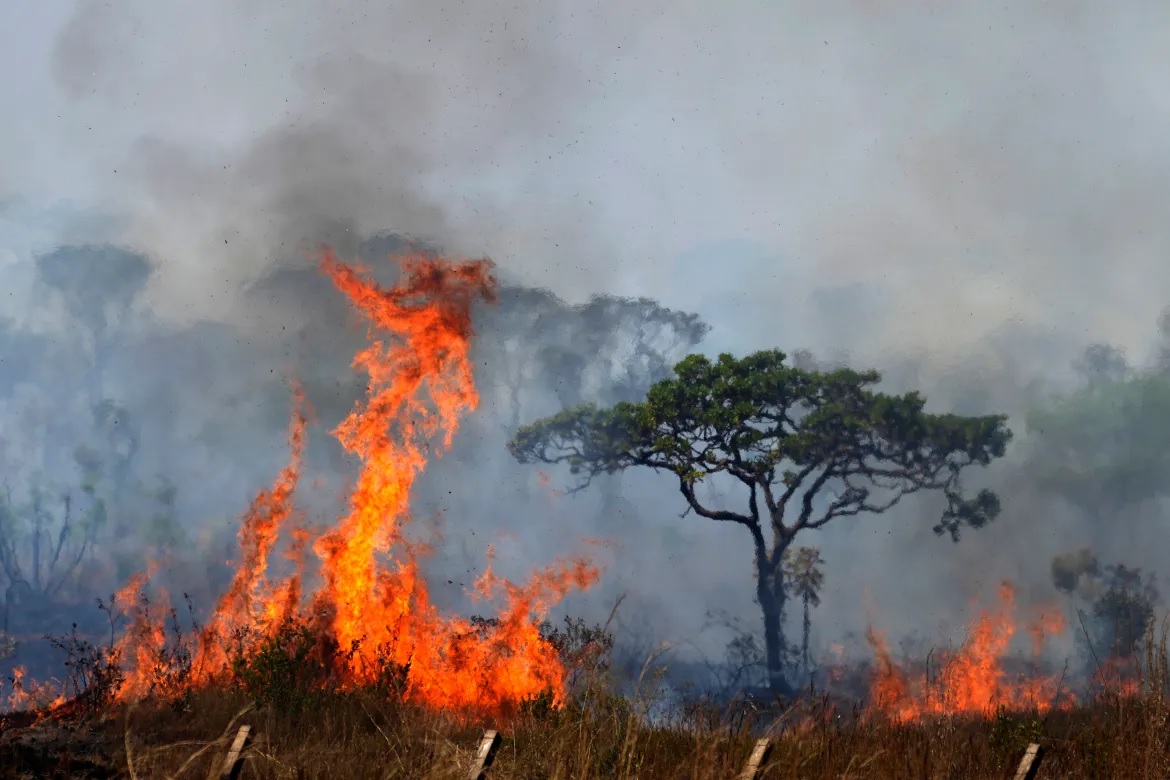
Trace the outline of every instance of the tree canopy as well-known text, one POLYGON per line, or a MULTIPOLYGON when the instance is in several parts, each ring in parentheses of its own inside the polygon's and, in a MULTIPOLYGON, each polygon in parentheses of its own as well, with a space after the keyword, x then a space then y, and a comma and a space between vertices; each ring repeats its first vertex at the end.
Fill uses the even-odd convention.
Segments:
POLYGON ((986 465, 1003 454, 1011 435, 1002 416, 970 417, 925 412, 925 399, 917 393, 886 395, 872 389, 881 380, 878 372, 839 369, 823 373, 789 366, 785 353, 771 349, 738 359, 725 353, 714 360, 693 354, 676 365, 675 376, 655 383, 642 403, 623 402, 604 409, 585 403, 520 429, 508 446, 520 462, 565 463, 579 479, 578 490, 596 476, 640 465, 673 473, 690 508, 702 517, 754 527, 765 517, 779 537, 790 537, 802 529, 819 528, 838 517, 884 512, 907 495, 923 490, 941 490, 948 503, 935 530, 958 538, 962 526, 981 527, 998 513, 998 499, 988 490, 966 499, 961 492, 960 475, 967 465, 986 465), (696 496, 695 483, 718 473, 732 477, 751 491, 747 512, 707 506, 696 496), (833 492, 820 507, 815 499, 824 491, 833 492))
POLYGON ((1069 499, 1095 516, 1112 516, 1128 508, 1166 494, 1170 467, 1170 378, 1156 374, 1140 373, 1103 382, 1094 382, 1029 414, 1026 423, 1041 450, 1035 461, 1039 484, 1069 499))
POLYGON ((483 355, 485 385, 503 388, 513 413, 513 428, 520 423, 520 412, 533 387, 546 387, 554 392, 562 405, 573 406, 589 399, 603 403, 640 398, 652 383, 670 374, 671 365, 698 345, 710 328, 694 314, 670 309, 651 299, 598 295, 579 305, 571 305, 547 290, 513 286, 500 289, 499 304, 481 312, 477 348, 483 355))
POLYGON ((154 268, 145 256, 121 248, 104 246, 65 246, 37 258, 37 268, 40 279, 63 296, 70 314, 88 327, 93 338, 100 343, 125 315, 148 283, 154 268))

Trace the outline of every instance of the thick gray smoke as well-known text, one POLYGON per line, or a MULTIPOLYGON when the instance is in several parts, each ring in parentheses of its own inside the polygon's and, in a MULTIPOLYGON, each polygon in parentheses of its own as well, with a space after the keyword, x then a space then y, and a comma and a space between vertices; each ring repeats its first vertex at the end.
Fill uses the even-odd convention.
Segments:
MULTIPOLYGON (((923 389, 936 409, 1009 413, 1020 430, 1027 410, 1075 380, 1070 366, 1088 343, 1116 343, 1140 360, 1152 350, 1170 276, 1162 251, 1170 230, 1156 208, 1170 158, 1170 108, 1161 92, 1166 12, 1160 4, 1038 3, 994 9, 980 3, 521 3, 209 2, 180 6, 133 1, 110 4, 49 2, 3 12, 0 67, 22 76, 0 82, 0 254, 7 294, 0 299, 4 433, 26 457, 14 473, 28 482, 39 468, 58 491, 82 479, 76 448, 95 438, 94 394, 114 399, 139 433, 134 479, 175 482, 175 514, 188 537, 221 539, 229 555, 232 518, 282 463, 288 373, 304 380, 325 428, 340 419, 362 388, 345 364, 363 334, 338 295, 310 269, 320 243, 372 262, 410 238, 458 255, 494 257, 511 292, 482 318, 483 406, 425 484, 419 514, 438 518, 447 538, 433 564, 453 603, 493 542, 508 573, 519 573, 596 536, 613 540, 605 586, 570 606, 602 618, 619 593, 630 592, 623 617, 649 637, 722 650, 703 628, 712 609, 754 621, 747 538, 689 517, 668 482, 633 473, 586 496, 556 496, 564 477, 552 472, 547 487, 502 450, 509 428, 577 400, 634 392, 650 375, 623 376, 622 363, 640 338, 673 359, 692 344, 669 328, 649 335, 620 313, 570 308, 597 293, 651 298, 675 312, 694 312, 712 328, 701 349, 811 348, 819 358, 881 368, 895 389, 923 389), (102 289, 68 264, 100 257, 82 245, 113 247, 143 259, 102 289)), ((1086 544, 1106 559, 1153 568, 1165 514, 1148 502, 1134 509, 1134 529, 1118 534, 1038 486, 1039 460, 1063 456, 1021 436, 1008 461, 988 477, 1006 499, 1000 522, 953 545, 930 534, 930 501, 807 539, 823 547, 827 582, 815 629, 822 646, 873 621, 896 635, 954 636, 969 618, 968 601, 1007 577, 1036 599, 1055 598, 1047 561, 1086 544)), ((348 473, 346 461, 323 433, 310 444, 316 470, 331 477, 313 511, 329 511, 348 473)), ((153 497, 134 516, 150 520, 153 497)))

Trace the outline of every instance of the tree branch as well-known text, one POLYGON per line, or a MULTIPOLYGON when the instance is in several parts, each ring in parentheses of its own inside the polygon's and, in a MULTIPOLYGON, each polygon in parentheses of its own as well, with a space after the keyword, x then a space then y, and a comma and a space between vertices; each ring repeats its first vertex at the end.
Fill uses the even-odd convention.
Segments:
POLYGON ((696 514, 708 519, 719 521, 735 522, 750 528, 758 528, 759 524, 758 518, 726 510, 713 510, 701 504, 698 500, 694 491, 693 482, 680 475, 679 480, 680 491, 696 514))

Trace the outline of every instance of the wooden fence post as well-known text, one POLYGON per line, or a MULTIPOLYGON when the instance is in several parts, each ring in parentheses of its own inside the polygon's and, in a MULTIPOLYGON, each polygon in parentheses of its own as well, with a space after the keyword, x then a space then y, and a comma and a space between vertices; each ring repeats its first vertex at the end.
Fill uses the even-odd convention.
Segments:
POLYGON ((468 776, 468 780, 485 780, 487 772, 493 761, 501 740, 499 733, 495 730, 485 730, 478 747, 474 762, 468 776))
POLYGON ((219 776, 221 780, 238 780, 243 764, 243 752, 249 739, 251 730, 250 725, 242 725, 239 730, 229 750, 219 776))
POLYGON ((1016 772, 1014 780, 1035 780, 1039 768, 1042 755, 1042 750, 1039 744, 1032 743, 1028 745, 1016 772))
POLYGON ((765 737, 758 740, 755 745, 739 777, 739 780, 757 780, 760 774, 761 769, 766 762, 772 748, 772 744, 770 739, 765 737))

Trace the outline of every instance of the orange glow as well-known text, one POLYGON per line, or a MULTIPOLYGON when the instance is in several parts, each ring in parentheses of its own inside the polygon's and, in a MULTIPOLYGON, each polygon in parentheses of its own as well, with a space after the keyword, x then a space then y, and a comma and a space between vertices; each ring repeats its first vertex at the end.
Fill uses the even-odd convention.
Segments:
POLYGON ((1092 685, 1100 691, 1111 695, 1123 697, 1132 697, 1140 695, 1143 691, 1141 671, 1139 663, 1136 659, 1124 659, 1110 656, 1103 659, 1092 675, 1092 685))
POLYGON ((36 712, 38 720, 48 717, 65 703, 65 698, 60 691, 60 687, 50 682, 34 682, 26 680, 27 670, 22 666, 17 666, 12 670, 9 682, 11 690, 6 698, 6 711, 30 710, 36 712))
MULTIPOLYGON (((428 706, 494 714, 509 712, 523 699, 551 691, 555 701, 563 701, 567 673, 553 647, 540 636, 538 626, 548 609, 572 590, 586 588, 598 579, 598 569, 583 560, 559 561, 535 573, 525 586, 504 581, 489 570, 476 582, 474 598, 503 598, 497 626, 482 630, 463 619, 441 615, 430 601, 418 560, 427 549, 405 538, 412 486, 432 455, 448 450, 461 417, 479 404, 469 354, 472 333, 471 310, 477 300, 494 301, 495 285, 489 261, 454 263, 426 255, 402 259, 399 282, 385 289, 362 271, 342 264, 326 249, 320 268, 369 322, 370 342, 354 358, 353 367, 368 376, 367 396, 333 432, 339 442, 363 464, 342 517, 323 533, 311 534, 295 507, 309 409, 297 388, 289 436, 290 460, 271 488, 260 493, 242 519, 239 534, 240 556, 234 578, 198 639, 187 685, 211 685, 231 675, 231 654, 273 638, 289 621, 312 630, 324 646, 335 647, 329 659, 332 676, 345 688, 376 683, 387 660, 407 669, 406 698, 428 706), (271 576, 270 562, 283 539, 295 572, 283 580, 271 576), (314 589, 308 589, 306 555, 315 555, 314 589)), ((156 662, 164 650, 162 621, 138 611, 117 650, 130 668, 120 695, 123 699, 145 696, 164 674, 156 662)), ((124 589, 121 602, 136 601, 147 578, 139 575, 124 589)))
MULTIPOLYGON (((866 635, 877 661, 870 689, 871 702, 883 713, 897 721, 914 720, 933 715, 956 714, 986 715, 999 707, 1033 709, 1043 712, 1072 702, 1070 694, 1062 688, 1059 678, 1043 676, 1013 677, 1006 672, 1002 662, 1016 632, 1014 587, 1004 582, 999 589, 999 606, 984 611, 972 627, 967 641, 956 651, 943 657, 939 668, 931 673, 907 671, 897 667, 884 636, 871 628, 866 635)), ((1059 612, 1049 610, 1040 613, 1028 627, 1034 655, 1038 656, 1047 640, 1065 631, 1065 621, 1059 612)))

